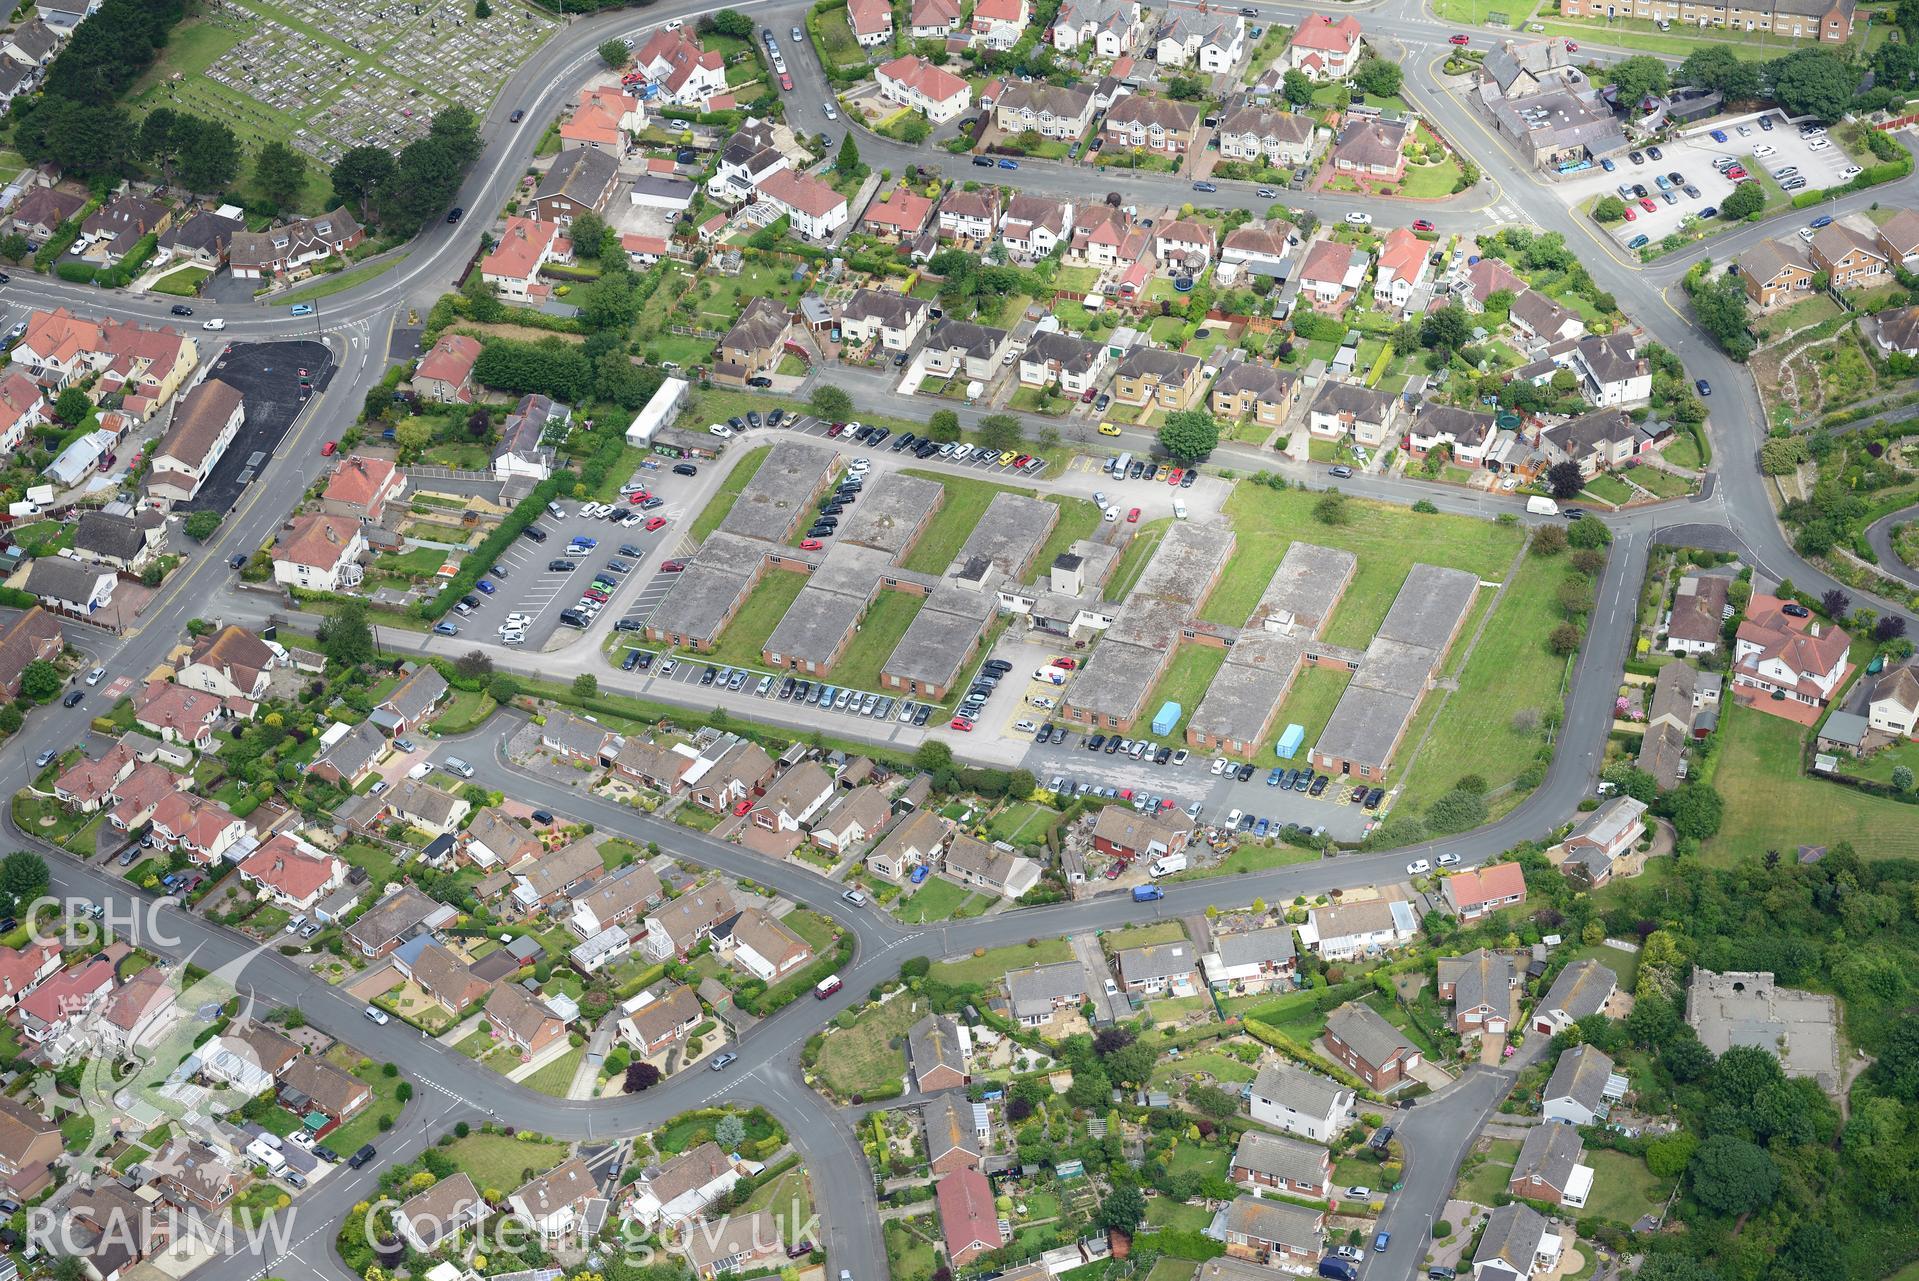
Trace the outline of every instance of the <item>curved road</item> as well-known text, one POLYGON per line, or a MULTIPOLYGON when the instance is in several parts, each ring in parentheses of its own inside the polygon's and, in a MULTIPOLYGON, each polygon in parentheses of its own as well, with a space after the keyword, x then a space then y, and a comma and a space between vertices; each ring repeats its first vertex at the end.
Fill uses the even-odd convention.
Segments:
MULTIPOLYGON (((685 1072, 640 1096, 593 1102, 549 1099, 510 1082, 397 1023, 378 1027, 361 1017, 359 1004, 270 950, 173 907, 153 906, 116 877, 50 849, 56 891, 109 906, 155 953, 209 967, 246 958, 244 984, 266 1003, 301 1009, 315 1026, 403 1069, 422 1087, 382 1145, 384 1161, 407 1159, 456 1120, 495 1117, 563 1138, 599 1139, 641 1132, 683 1109, 721 1098, 761 1103, 782 1116, 811 1173, 832 1262, 862 1281, 883 1279, 887 1267, 868 1175, 844 1113, 821 1102, 801 1082, 797 1054, 809 1034, 912 956, 932 957, 1200 910, 1223 891, 1235 903, 1402 879, 1406 859, 1452 852, 1469 865, 1568 822, 1596 776, 1650 544, 1666 538, 1722 546, 1815 593, 1835 583, 1796 556, 1774 517, 1754 460, 1767 423, 1751 379, 1701 338, 1672 287, 1698 256, 1722 257, 1779 225, 1741 228, 1645 267, 1536 187, 1524 166, 1437 71, 1451 30, 1405 0, 1368 6, 1367 28, 1404 49, 1408 94, 1488 175, 1482 189, 1416 209, 1445 231, 1482 229, 1500 201, 1520 203, 1539 226, 1563 232, 1625 311, 1711 383, 1716 470, 1705 494, 1692 502, 1637 509, 1606 518, 1617 536, 1569 695, 1561 740, 1545 783, 1504 819, 1472 833, 1384 854, 1352 855, 1215 882, 1181 883, 1150 908, 1112 895, 918 930, 843 904, 833 882, 516 771, 484 750, 481 782, 671 849, 677 857, 751 878, 832 915, 854 934, 858 950, 843 991, 827 1002, 798 1002, 752 1029, 727 1073, 685 1072)), ((199 312, 227 319, 226 341, 322 335, 338 367, 226 524, 126 637, 95 637, 85 648, 120 671, 148 671, 223 583, 224 556, 262 543, 318 469, 318 443, 341 434, 386 366, 387 329, 410 309, 422 313, 455 283, 478 240, 474 226, 433 224, 383 274, 319 302, 317 316, 297 321, 278 307, 202 305, 199 312)), ((486 150, 457 197, 484 226, 524 172, 541 128, 598 66, 597 44, 705 10, 674 0, 638 13, 616 12, 570 23, 507 82, 482 130, 486 150), (527 126, 506 121, 513 108, 526 110, 527 126)), ((1404 1121, 1417 1160, 1380 1224, 1408 1245, 1372 1263, 1368 1281, 1406 1281, 1465 1147, 1510 1083, 1510 1070, 1475 1069, 1404 1121)), ((198 1271, 205 1281, 244 1281, 297 1266, 347 1281, 329 1246, 340 1219, 374 1184, 372 1168, 337 1171, 296 1202, 303 1236, 273 1257, 225 1256, 198 1271)), ((1143 203, 1251 204, 1252 185, 1222 182, 1218 194, 1192 192, 1185 180, 1028 161, 1010 182, 1021 190, 1093 198, 1119 184, 1143 203)), ((0 776, 11 791, 29 778, 29 744, 74 741, 85 731, 88 709, 43 708, 12 754, 0 749, 0 776)), ((820 112, 826 87, 810 50, 787 50, 800 89, 787 99, 788 119, 808 133, 838 131, 820 112)), ((876 168, 915 164, 960 180, 974 177, 969 160, 861 134, 862 155, 876 168)), ((53 279, 19 276, 5 295, 28 305, 100 309, 98 293, 53 279)), ((1404 202, 1285 192, 1285 200, 1328 218, 1358 207, 1397 221, 1411 216, 1404 202)), ((1457 510, 1457 492, 1381 480, 1378 495, 1406 502, 1420 495, 1457 510)), ((803 17, 800 4, 737 4, 780 32, 803 17)), ((168 300, 117 295, 111 306, 121 315, 163 321, 168 300)), ((1834 213, 1913 193, 1911 180, 1838 200, 1834 213)), ((1259 3, 1262 19, 1295 22, 1309 9, 1259 3)))

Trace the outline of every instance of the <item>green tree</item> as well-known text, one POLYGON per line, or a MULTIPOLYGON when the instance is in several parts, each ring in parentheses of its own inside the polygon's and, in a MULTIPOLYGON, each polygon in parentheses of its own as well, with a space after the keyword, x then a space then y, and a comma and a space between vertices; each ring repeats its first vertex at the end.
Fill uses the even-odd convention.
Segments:
POLYGON ((1113 1187, 1100 1202, 1096 1214, 1096 1221, 1100 1226, 1131 1235, 1144 1218, 1146 1211, 1145 1200, 1138 1188, 1125 1184, 1113 1187))
POLYGON ((573 244, 576 257, 588 260, 597 259, 600 255, 607 226, 599 214, 587 209, 575 215, 569 230, 569 237, 573 244))
POLYGON ((63 682, 59 670, 51 661, 38 659, 28 663, 22 671, 21 680, 21 695, 37 702, 45 702, 59 692, 63 682))
POLYGON ((1668 794, 1661 805, 1679 837, 1702 841, 1710 838, 1719 830, 1724 808, 1723 798, 1707 783, 1688 783, 1668 794))
POLYGON ((1720 216, 1727 221, 1741 220, 1760 212, 1766 202, 1764 193, 1757 181, 1746 181, 1739 183, 1720 203, 1720 216))
POLYGON ((1740 59, 1726 42, 1709 42, 1696 45, 1680 66, 1674 78, 1677 83, 1719 91, 1729 100, 1747 99, 1757 95, 1761 88, 1761 64, 1740 59))
POLYGON ((994 414, 982 419, 979 425, 979 436, 982 444, 992 450, 1004 451, 1016 448, 1022 441, 1019 419, 1011 414, 994 414))
POLYGON ((1464 309, 1455 303, 1426 314, 1421 324, 1420 338, 1422 345, 1430 349, 1455 351, 1466 345, 1470 339, 1472 324, 1464 309))
POLYGON ((184 525, 184 532, 198 542, 204 542, 219 528, 223 521, 223 513, 212 510, 200 510, 189 514, 184 525))
POLYGON ((1167 83, 1166 92, 1168 97, 1181 101, 1197 101, 1206 95, 1207 82, 1198 76, 1173 76, 1167 83))
POLYGON ((240 151, 239 141, 233 130, 223 123, 183 115, 178 118, 173 132, 180 180, 196 191, 222 191, 233 182, 239 171, 240 151))
POLYGON ((1633 105, 1648 95, 1663 95, 1670 87, 1669 70, 1662 61, 1652 55, 1635 55, 1613 64, 1609 70, 1607 82, 1617 88, 1620 102, 1633 105))
POLYGON ((1709 1210, 1729 1218, 1769 1205, 1779 1190, 1779 1171, 1766 1151, 1747 1141, 1730 1135, 1716 1135, 1705 1140, 1694 1154, 1688 1169, 1695 1199, 1709 1210))
POLYGON ((1859 72, 1837 54, 1825 48, 1803 48, 1769 64, 1773 97, 1789 116, 1810 115, 1829 123, 1845 114, 1859 80, 1859 72))
POLYGON ((1591 213, 1594 220, 1603 224, 1615 223, 1624 220, 1626 210, 1623 202, 1618 196, 1608 195, 1595 202, 1591 213))
POLYGON ((474 15, 476 21, 484 21, 492 16, 492 10, 488 0, 475 0, 474 15))
POLYGON ((1367 57, 1360 61, 1352 76, 1353 84, 1364 93, 1375 97, 1388 98, 1399 93, 1403 80, 1403 73, 1399 64, 1380 57, 1367 57))
POLYGON ((950 745, 942 741, 928 738, 915 749, 913 760, 916 769, 927 773, 936 774, 951 770, 953 763, 953 755, 950 745))
POLYGON ((1202 409, 1188 409, 1169 413, 1158 434, 1159 443, 1173 459, 1182 463, 1189 463, 1206 458, 1219 443, 1219 427, 1212 414, 1202 409))
POLYGON ((1285 74, 1282 81, 1282 93, 1287 102, 1296 107, 1309 105, 1316 89, 1311 79, 1298 69, 1290 69, 1285 74))
POLYGON ((1008 776, 1008 794, 1017 799, 1024 799, 1031 796, 1037 788, 1038 783, 1031 771, 1024 769, 1013 769, 1008 776))
POLYGON ((1895 789, 1902 792, 1911 790, 1914 783, 1914 772, 1910 767, 1903 765, 1896 765, 1891 772, 1891 783, 1895 789))
POLYGON ((941 443, 949 443, 959 441, 961 433, 960 422, 957 413, 950 409, 941 409, 933 412, 928 421, 928 438, 941 443))
POLYGON ((362 146, 347 150, 335 164, 331 173, 331 198, 334 204, 353 209, 363 223, 371 219, 375 197, 383 185, 391 176, 395 167, 394 157, 387 149, 373 146, 362 146))
POLYGON ((296 206, 306 181, 307 162, 305 157, 282 142, 275 140, 263 145, 255 160, 254 179, 256 187, 279 209, 290 209, 296 206))
POLYGON ((23 233, 15 231, 0 237, 0 257, 11 263, 17 264, 24 260, 32 251, 32 246, 23 233))
POLYGON ((1428 808, 1425 817, 1429 830, 1436 834, 1447 834, 1466 831, 1487 821, 1489 813, 1484 797, 1463 789, 1456 788, 1436 799, 1428 808))
POLYGON ((717 1122, 714 1131, 714 1140, 725 1152, 736 1152, 747 1137, 744 1123, 738 1115, 729 1112, 717 1122))
POLYGON ((630 55, 630 46, 626 40, 619 38, 611 38, 598 45, 598 53, 604 64, 610 69, 619 70, 624 68, 630 55))
POLYGON ((577 674, 572 682, 572 691, 575 697, 581 699, 591 699, 597 696, 599 691, 597 676, 591 672, 577 674))
POLYGON ((1649 1169, 1655 1176, 1665 1180, 1675 1178, 1684 1172, 1698 1146, 1698 1138, 1684 1132, 1679 1132, 1653 1140, 1648 1144, 1645 1158, 1649 1169))
POLYGON ((712 14, 708 21, 711 31, 740 40, 750 40, 754 38, 755 32, 752 19, 738 10, 727 8, 712 14))
POLYGON ((68 386, 59 393, 54 405, 54 416, 61 422, 69 426, 76 426, 85 420, 93 410, 92 403, 84 391, 74 386, 68 386))
POLYGON ((853 178, 865 169, 861 162, 859 151, 853 137, 853 133, 850 129, 842 139, 833 166, 836 174, 842 178, 853 178))
POLYGON ((809 397, 808 406, 816 416, 832 421, 845 421, 853 413, 853 403, 849 394, 842 389, 831 385, 823 384, 814 388, 809 397))
POLYGON ((321 649, 331 661, 342 667, 350 667, 369 662, 375 655, 372 632, 367 620, 366 605, 355 599, 347 603, 320 624, 317 637, 321 649))
POLYGON ((1329 489, 1316 502, 1313 509, 1314 518, 1324 525, 1337 526, 1345 524, 1349 518, 1345 496, 1338 489, 1329 489))

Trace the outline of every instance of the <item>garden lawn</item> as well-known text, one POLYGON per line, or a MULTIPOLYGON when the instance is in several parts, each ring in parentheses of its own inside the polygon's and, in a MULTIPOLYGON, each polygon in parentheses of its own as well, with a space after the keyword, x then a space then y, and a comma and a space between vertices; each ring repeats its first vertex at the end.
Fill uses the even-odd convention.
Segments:
POLYGON ((1075 542, 1092 538, 1099 527, 1101 510, 1089 500, 1048 495, 1048 499, 1060 508, 1060 519, 1035 560, 1027 581, 1037 582, 1046 575, 1059 555, 1068 551, 1075 542))
POLYGON ((1168 517, 1146 522, 1140 526, 1119 557, 1109 581, 1106 597, 1112 600, 1123 600, 1133 587, 1170 524, 1172 518, 1168 517))
POLYGON ((880 672, 923 604, 924 597, 901 591, 882 590, 860 621, 857 632, 832 670, 834 681, 861 690, 879 690, 880 672))
POLYGON ((1186 937, 1182 924, 1177 919, 1144 925, 1131 926, 1115 931, 1108 931, 1102 939, 1110 952, 1183 941, 1186 937))
POLYGON ((943 573, 982 519, 989 504, 999 492, 1008 492, 1030 497, 1035 493, 1030 489, 908 468, 905 474, 935 481, 945 488, 944 500, 904 564, 905 569, 932 574, 943 573))
POLYGON ((432 723, 432 727, 438 734, 462 734, 477 728, 489 717, 496 706, 494 699, 485 691, 453 690, 442 710, 432 723))
MULTIPOLYGON (((1164 1195, 1147 1202, 1147 1223, 1150 1227, 1194 1233, 1202 1232, 1211 1222, 1214 1213, 1203 1206, 1191 1206, 1164 1195)), ((1149 1275, 1149 1281, 1160 1281, 1163 1276, 1162 1269, 1168 1265, 1178 1265, 1184 1272, 1172 1274, 1190 1279, 1197 1265, 1192 1262, 1164 1256, 1149 1275)))
POLYGON ((1180 646, 1167 670, 1144 705, 1144 713, 1126 732, 1129 737, 1146 737, 1176 748, 1185 745, 1185 726, 1225 660, 1226 650, 1216 645, 1189 644, 1180 646), (1154 717, 1162 705, 1169 701, 1177 703, 1181 710, 1178 721, 1166 735, 1154 735, 1151 728, 1154 717))
POLYGON ((842 1097, 866 1093, 900 1081, 907 1069, 904 1049, 891 1044, 897 1040, 902 1046, 907 1029, 927 1013, 925 1002, 902 996, 885 1005, 864 1011, 850 1027, 834 1027, 825 1034, 815 1066, 820 1082, 842 1097))
POLYGON ((1617 506, 1622 506, 1634 496, 1630 487, 1620 478, 1609 473, 1600 473, 1585 484, 1582 495, 1617 506))
POLYGON ((1199 879, 1263 870, 1316 860, 1319 856, 1315 851, 1277 842, 1270 847, 1251 841, 1239 845, 1216 866, 1201 868, 1195 867, 1160 879, 1164 881, 1179 881, 1199 879))
POLYGON ((1569 962, 1587 959, 1595 959, 1613 971, 1617 975, 1619 990, 1626 992, 1635 990, 1640 954, 1601 944, 1582 946, 1573 951, 1569 962))
POLYGON ((812 1204, 808 1177, 803 1167, 796 1167, 754 1191, 747 1203, 739 1208, 743 1214, 769 1209, 781 1223, 789 1225, 803 1225, 810 1221, 812 1214, 812 1204))
POLYGON ((563 1145, 550 1140, 474 1132, 454 1141, 445 1151, 458 1168, 470 1175, 477 1188, 511 1192, 534 1174, 551 1168, 565 1155, 563 1145))
POLYGON ((931 1241, 940 1238, 937 1222, 929 1215, 908 1221, 892 1220, 885 1224, 885 1238, 891 1281, 929 1281, 939 1261, 931 1241))
POLYGON ((1416 513, 1407 508, 1347 497, 1347 522, 1331 527, 1313 519, 1312 508, 1321 495, 1296 489, 1279 491, 1249 484, 1236 485, 1225 509, 1236 531, 1236 549, 1201 615, 1205 621, 1241 626, 1253 611, 1284 554, 1294 539, 1353 551, 1359 562, 1324 637, 1328 643, 1363 649, 1373 637, 1413 562, 1469 569, 1487 580, 1502 579, 1524 537, 1520 530, 1469 517, 1416 513))
POLYGON ((1041 839, 1043 833, 1059 816, 1057 812, 1033 802, 1022 802, 1009 807, 989 820, 987 836, 988 840, 1003 840, 1013 843, 1037 844, 1041 839))
POLYGON ((372 1088, 373 1097, 360 1112, 326 1136, 324 1144, 342 1156, 352 1153, 364 1144, 375 1141, 382 1132, 379 1123, 382 1116, 398 1121, 402 1106, 396 1096, 403 1077, 385 1077, 379 1064, 366 1059, 352 1072, 372 1088))
POLYGON ((1494 1140, 1484 1161, 1463 1178, 1455 1190, 1456 1197, 1490 1207, 1495 1204, 1495 1197, 1506 1192, 1521 1145, 1517 1140, 1494 1140))
MULTIPOLYGON (((1568 660, 1552 654, 1545 641, 1561 617, 1554 595, 1568 565, 1565 557, 1524 556, 1458 678, 1458 684, 1434 715, 1428 736, 1411 764, 1399 805, 1422 805, 1447 792, 1464 772, 1478 773, 1495 788, 1510 781, 1530 763, 1543 742, 1537 731, 1523 732, 1514 726, 1515 713, 1526 708, 1542 713, 1563 703, 1562 683, 1568 660)), ((1471 637, 1471 620, 1454 647, 1462 647, 1471 637)))
POLYGON ((749 594, 739 611, 724 630, 710 653, 687 653, 694 660, 726 665, 758 667, 763 664, 762 651, 766 641, 808 580, 805 575, 787 572, 773 572, 765 575, 749 594))
POLYGON ((1724 866, 1770 848, 1788 849, 1800 843, 1829 845, 1848 840, 1863 858, 1907 858, 1919 856, 1919 825, 1910 806, 1853 791, 1842 791, 1800 773, 1800 749, 1806 730, 1795 723, 1724 700, 1720 733, 1724 737, 1710 781, 1725 801, 1721 830, 1703 846, 1702 855, 1709 863, 1724 866))
POLYGON ((1685 478, 1656 467, 1641 466, 1630 472, 1633 483, 1663 499, 1682 497, 1692 492, 1692 484, 1685 478))
POLYGON ((520 1084, 541 1093, 557 1098, 565 1098, 584 1053, 583 1047, 576 1047, 546 1064, 522 1080, 520 1084))
POLYGON ((900 904, 897 914, 902 921, 912 924, 949 919, 970 896, 970 891, 964 887, 940 877, 931 875, 911 896, 900 904))
POLYGON ((1041 939, 1033 946, 1018 945, 986 951, 983 955, 935 963, 932 976, 944 983, 960 986, 983 986, 993 983, 1010 970, 1070 960, 1073 955, 1070 944, 1063 938, 1041 939))
POLYGON ((1631 1225, 1663 1204, 1671 1189, 1670 1183, 1653 1175, 1642 1158, 1609 1149, 1588 1149, 1583 1161, 1594 1170, 1593 1185, 1586 1204, 1579 1212, 1582 1217, 1593 1216, 1631 1225))
POLYGON ((751 451, 740 458, 706 506, 692 522, 688 532, 697 541, 701 541, 721 523, 746 485, 753 477, 771 450, 771 445, 763 445, 751 451))
MULTIPOLYGON (((1299 724, 1305 729, 1301 752, 1310 748, 1324 728, 1340 698, 1351 681, 1352 673, 1329 667, 1306 666, 1298 672, 1274 722, 1277 733, 1283 733, 1290 724, 1299 724)), ((1304 756, 1296 753, 1295 759, 1303 760, 1304 756)))

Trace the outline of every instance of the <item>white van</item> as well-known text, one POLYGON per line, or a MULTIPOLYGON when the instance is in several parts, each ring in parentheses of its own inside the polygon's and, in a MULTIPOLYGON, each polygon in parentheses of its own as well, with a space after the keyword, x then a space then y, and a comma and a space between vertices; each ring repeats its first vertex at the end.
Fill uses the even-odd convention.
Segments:
POLYGON ((1158 879, 1186 869, 1188 865, 1187 855, 1183 852, 1166 854, 1151 864, 1150 873, 1153 878, 1158 879))
POLYGON ((444 769, 464 779, 471 779, 475 773, 474 767, 459 757, 448 756, 442 763, 444 769))
POLYGON ((1528 498, 1527 505, 1528 513, 1538 515, 1559 515, 1559 507, 1553 499, 1542 496, 1533 496, 1528 498))

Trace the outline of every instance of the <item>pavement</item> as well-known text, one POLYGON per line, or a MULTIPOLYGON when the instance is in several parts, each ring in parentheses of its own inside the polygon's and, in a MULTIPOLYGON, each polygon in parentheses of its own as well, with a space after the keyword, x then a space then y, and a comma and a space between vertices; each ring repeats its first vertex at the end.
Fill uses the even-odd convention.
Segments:
MULTIPOLYGON (((512 769, 494 755, 500 730, 461 752, 481 766, 479 782, 640 839, 660 839, 684 859, 752 879, 840 919, 858 945, 844 990, 825 1002, 798 1002, 751 1029, 727 1072, 685 1071, 642 1095, 599 1101, 554 1099, 528 1091, 401 1024, 372 1025, 352 998, 249 939, 131 891, 119 878, 51 850, 55 891, 99 903, 155 953, 207 967, 244 960, 243 982, 262 1002, 303 1011, 317 1028, 402 1067, 418 1088, 368 1167, 327 1178, 296 1201, 287 1239, 271 1250, 216 1258, 193 1273, 197 1281, 252 1281, 268 1272, 349 1281, 330 1244, 339 1223, 391 1163, 407 1161, 459 1120, 498 1119, 559 1137, 602 1142, 645 1131, 681 1110, 722 1100, 762 1104, 783 1118, 812 1177, 830 1263, 868 1281, 885 1276, 886 1258, 861 1152, 842 1112, 822 1107, 800 1079, 797 1056, 808 1035, 912 956, 936 956, 1200 911, 1218 887, 1202 882, 1171 886, 1165 900, 1145 906, 1115 895, 916 929, 843 903, 835 883, 512 769)), ((1708 378, 1715 467, 1701 496, 1607 516, 1616 539, 1572 683, 1558 749, 1545 782, 1513 812, 1488 827, 1409 850, 1339 857, 1235 878, 1235 896, 1279 899, 1401 879, 1405 860, 1455 852, 1469 866, 1557 827, 1589 792, 1600 762, 1649 546, 1667 540, 1737 552, 1761 572, 1815 593, 1840 584, 1796 556, 1775 515, 1755 458, 1769 422, 1750 375, 1700 335, 1676 286, 1688 267, 1793 229, 1803 213, 1746 225, 1646 266, 1558 200, 1542 200, 1526 167, 1438 72, 1453 30, 1412 0, 1355 4, 1371 36, 1400 46, 1408 96, 1487 176, 1475 190, 1418 208, 1443 233, 1521 221, 1564 234, 1598 281, 1657 342, 1685 354, 1691 376, 1708 378)), ((210 602, 249 622, 264 602, 228 593, 227 556, 263 544, 320 467, 320 446, 351 427, 366 392, 407 345, 393 333, 450 288, 472 254, 479 227, 434 222, 415 240, 381 258, 388 269, 294 317, 280 304, 214 298, 195 311, 226 319, 228 343, 324 342, 333 362, 223 524, 125 634, 75 633, 90 655, 117 675, 149 671, 210 602)), ((574 20, 506 82, 481 132, 484 151, 455 200, 469 209, 496 209, 506 200, 549 120, 598 66, 597 44, 613 35, 634 40, 661 22, 699 11, 684 0, 574 20), (511 108, 525 108, 528 124, 507 121, 511 108)), ((1401 1244, 1369 1265, 1367 1281, 1410 1281, 1463 1153, 1511 1085, 1520 1057, 1501 1068, 1472 1067, 1448 1089, 1399 1114, 1408 1157, 1406 1186, 1389 1197, 1381 1225, 1401 1244)), ((583 638, 550 654, 507 653, 495 661, 506 671, 601 670, 601 685, 701 711, 734 704, 757 720, 804 731, 818 722, 806 709, 607 673, 594 645, 583 638)), ((74 708, 39 708, 0 759, 8 788, 20 786, 41 744, 77 741, 102 700, 98 694, 74 708)), ((1352 493, 1483 517, 1516 510, 1509 498, 1364 475, 1342 486, 1352 493)), ((1015 182, 1024 191, 1094 200, 1123 182, 1088 166, 1025 160, 1015 182)), ((91 287, 21 274, 0 295, 10 323, 30 307, 62 306, 97 315, 101 298, 91 287)), ((1184 178, 1127 174, 1122 185, 1141 202, 1237 207, 1254 203, 1250 184, 1221 182, 1216 193, 1193 192, 1184 178)), ((811 50, 787 50, 799 89, 787 100, 791 123, 838 138, 849 126, 824 120, 825 81, 811 50)), ((899 172, 907 163, 965 181, 974 177, 969 160, 860 134, 863 160, 899 172)), ((847 369, 834 375, 862 407, 921 418, 925 406, 891 392, 891 380, 847 369)), ((1324 219, 1357 209, 1397 224, 1411 215, 1404 202, 1305 192, 1286 196, 1324 219)), ((1218 466, 1260 465, 1307 483, 1327 483, 1317 470, 1237 445, 1215 454, 1218 466)), ((1821 211, 1837 215, 1884 202, 1912 203, 1919 177, 1831 200, 1821 211)), ((122 318, 164 323, 168 299, 117 295, 112 310, 122 318)), ((910 729, 853 720, 834 728, 843 737, 908 745, 910 729)), ((752 16, 781 30, 800 18, 801 4, 744 4, 752 16)), ((1261 21, 1297 24, 1310 9, 1258 3, 1261 21)), ((386 642, 430 646, 431 639, 387 629, 386 642)), ((634 598, 652 590, 650 567, 632 575, 634 598)), ((1859 603, 1902 613, 1893 603, 1847 588, 1859 603)), ((1069 421, 1062 434, 1074 441, 1092 425, 1069 421)), ((680 499, 693 511, 703 487, 688 486, 680 499)), ((1143 448, 1147 439, 1135 431, 1116 447, 1143 448)), ((1581 54, 1619 55, 1585 39, 1581 54)), ((46 848, 15 830, 17 847, 46 848)))

